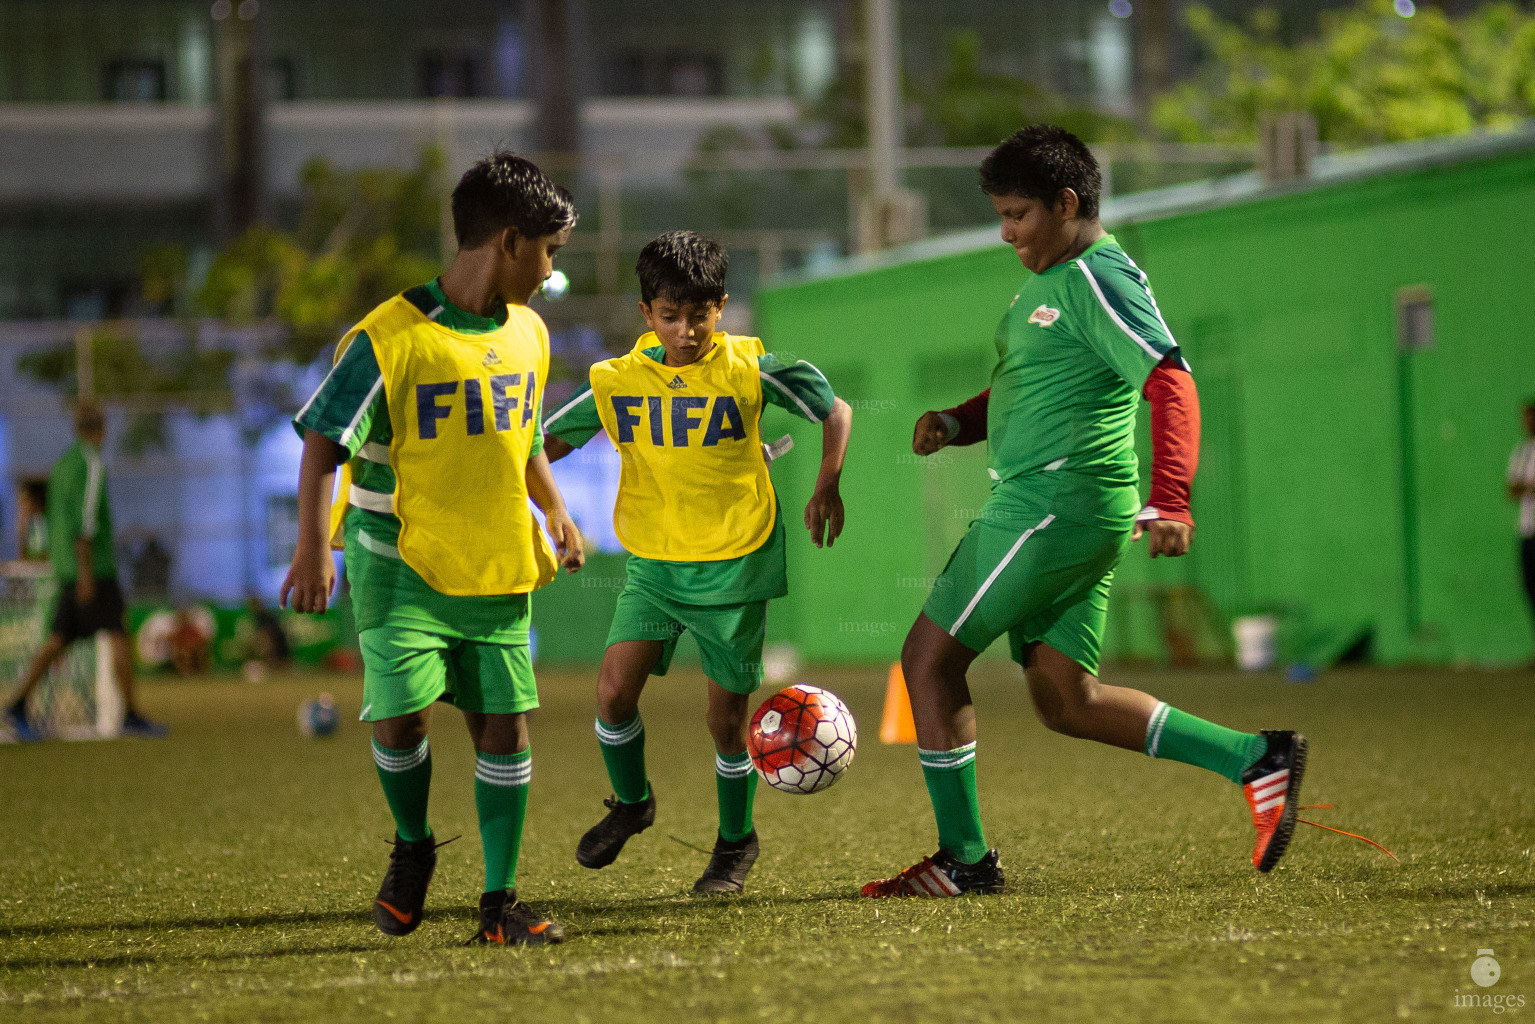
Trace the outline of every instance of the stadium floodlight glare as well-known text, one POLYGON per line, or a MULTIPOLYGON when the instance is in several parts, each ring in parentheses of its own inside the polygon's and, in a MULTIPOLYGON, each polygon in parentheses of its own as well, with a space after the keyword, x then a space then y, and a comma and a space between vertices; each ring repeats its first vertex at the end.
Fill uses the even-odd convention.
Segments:
POLYGON ((1124 19, 1130 17, 1133 9, 1130 0, 1111 0, 1109 7, 1110 12, 1115 18, 1124 19))
POLYGON ((555 269, 542 285, 542 292, 545 298, 552 300, 559 300, 567 294, 569 289, 569 278, 565 273, 555 269))
POLYGON ((1393 6, 1396 13, 1403 18, 1411 18, 1415 13, 1415 5, 1414 0, 1394 0, 1393 6))

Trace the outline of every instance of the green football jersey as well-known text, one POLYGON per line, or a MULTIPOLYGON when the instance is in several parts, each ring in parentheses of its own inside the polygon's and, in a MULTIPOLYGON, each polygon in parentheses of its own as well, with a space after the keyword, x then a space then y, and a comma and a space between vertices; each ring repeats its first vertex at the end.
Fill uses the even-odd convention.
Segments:
POLYGON ((994 482, 991 501, 1033 509, 1070 521, 1128 529, 1140 507, 1134 428, 1141 389, 1152 370, 1178 347, 1159 310, 1143 273, 1110 235, 1103 237, 1076 258, 1028 277, 999 325, 995 340, 998 357, 988 404, 989 471, 994 482))
POLYGON ((91 560, 90 573, 96 579, 115 579, 117 574, 113 546, 113 530, 104 471, 99 451, 84 441, 77 441, 60 458, 50 473, 47 496, 46 513, 50 543, 49 551, 53 576, 62 583, 77 580, 79 571, 74 543, 80 539, 90 540, 91 560))

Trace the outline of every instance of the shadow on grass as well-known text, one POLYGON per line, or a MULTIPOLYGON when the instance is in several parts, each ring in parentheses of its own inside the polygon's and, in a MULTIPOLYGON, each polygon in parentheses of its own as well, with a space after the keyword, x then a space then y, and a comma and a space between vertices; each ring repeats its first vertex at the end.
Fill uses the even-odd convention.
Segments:
POLYGON ((738 907, 758 909, 781 905, 844 903, 850 904, 868 902, 857 892, 836 891, 789 895, 768 895, 758 893, 699 895, 682 893, 644 897, 611 899, 560 897, 529 901, 558 912, 595 913, 649 910, 664 910, 676 913, 692 913, 738 907))
MULTIPOLYGON (((758 894, 706 896, 673 895, 619 899, 555 898, 531 901, 556 917, 621 915, 631 920, 579 928, 582 935, 642 934, 667 930, 677 917, 711 913, 730 908, 761 908, 782 905, 860 902, 860 896, 839 892, 785 896, 770 896, 758 894)), ((320 925, 351 922, 373 929, 370 909, 116 921, 0 926, 0 939, 48 938, 83 933, 156 931, 161 932, 248 929, 277 925, 320 925)), ((0 966, 11 968, 34 966, 112 966, 180 959, 139 954, 59 960, 44 958, 22 961, 0 959, 0 966)), ((428 918, 477 924, 478 908, 467 905, 428 908, 428 918)), ((235 953, 213 959, 290 955, 282 951, 271 953, 235 953)), ((352 951, 353 947, 335 947, 338 952, 352 951)), ((325 952, 321 949, 293 952, 325 952)))
POLYGON ((0 969, 6 970, 83 968, 87 969, 138 966, 159 966, 183 963, 194 964, 254 960, 272 960, 290 957, 305 957, 329 954, 349 954, 378 952, 378 945, 346 944, 316 945, 264 951, 232 951, 210 955, 202 952, 161 955, 138 953, 89 957, 37 957, 0 960, 0 969))
POLYGON ((1503 884, 1473 885, 1445 888, 1422 887, 1386 890, 1378 893, 1372 893, 1370 898, 1377 900, 1393 900, 1401 902, 1436 903, 1482 899, 1514 898, 1535 896, 1535 883, 1507 883, 1503 884))
POLYGON ((178 918, 157 920, 99 921, 84 923, 52 923, 32 925, 0 926, 0 939, 50 936, 89 932, 165 930, 216 930, 230 928, 250 928, 278 924, 321 924, 346 921, 371 922, 371 909, 353 909, 342 911, 279 913, 260 915, 237 915, 221 917, 178 918))

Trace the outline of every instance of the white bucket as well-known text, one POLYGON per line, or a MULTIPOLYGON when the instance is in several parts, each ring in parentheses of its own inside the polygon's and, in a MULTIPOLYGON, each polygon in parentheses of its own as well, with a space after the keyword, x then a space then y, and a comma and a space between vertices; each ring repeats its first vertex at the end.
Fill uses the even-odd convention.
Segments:
POLYGON ((1275 616, 1266 614, 1237 617, 1233 622, 1232 629, 1236 650, 1236 660, 1239 668, 1245 671, 1266 671, 1274 666, 1277 656, 1278 623, 1275 616))

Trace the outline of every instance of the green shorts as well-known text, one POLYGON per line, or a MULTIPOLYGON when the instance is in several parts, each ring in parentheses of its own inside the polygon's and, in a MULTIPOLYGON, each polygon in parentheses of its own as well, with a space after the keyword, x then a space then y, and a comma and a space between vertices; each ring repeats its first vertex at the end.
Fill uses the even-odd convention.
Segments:
POLYGON ((1064 522, 1037 512, 988 507, 981 518, 973 521, 939 577, 923 609, 926 616, 972 650, 980 653, 1005 632, 1009 635, 1012 658, 1023 666, 1032 645, 1043 641, 1097 674, 1113 569, 1128 544, 1129 531, 1064 522))
POLYGON ((364 669, 363 721, 376 721, 419 712, 440 699, 464 711, 491 714, 523 713, 540 705, 528 646, 487 643, 422 631, 379 626, 359 633, 364 669))
POLYGON ((715 606, 681 604, 626 584, 619 596, 606 644, 637 640, 654 640, 663 643, 662 655, 651 674, 665 676, 682 632, 691 630, 700 650, 703 668, 707 677, 733 693, 750 694, 760 686, 763 673, 762 658, 767 600, 715 606))

